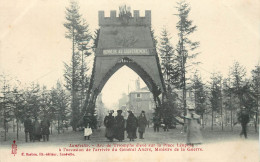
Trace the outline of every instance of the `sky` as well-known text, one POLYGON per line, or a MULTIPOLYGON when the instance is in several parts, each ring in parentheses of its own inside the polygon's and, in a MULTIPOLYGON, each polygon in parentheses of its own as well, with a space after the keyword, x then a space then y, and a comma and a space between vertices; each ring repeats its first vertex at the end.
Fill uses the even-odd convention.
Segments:
MULTIPOLYGON (((15 77, 23 83, 37 82, 46 85, 50 88, 59 80, 63 80, 64 62, 69 62, 71 57, 71 44, 69 40, 64 37, 66 31, 63 25, 65 21, 65 7, 69 7, 69 0, 0 0, 0 73, 5 73, 15 77)), ((198 68, 199 69, 203 79, 207 80, 212 72, 220 72, 226 77, 229 68, 236 60, 247 69, 248 74, 260 61, 260 2, 257 0, 197 0, 189 1, 191 6, 190 19, 192 19, 194 24, 198 26, 198 30, 193 34, 192 39, 200 42, 199 52, 202 52, 195 60, 201 62, 198 68)), ((159 39, 161 30, 165 27, 171 33, 172 41, 172 45, 176 44, 177 38, 177 32, 175 27, 178 20, 176 16, 176 0, 133 0, 129 1, 125 0, 79 0, 80 12, 87 21, 91 32, 98 28, 98 10, 105 10, 105 16, 109 16, 109 10, 118 10, 118 6, 125 4, 130 5, 132 10, 140 10, 140 16, 144 16, 144 10, 151 10, 152 14, 152 27, 155 31, 155 36, 159 39)), ((122 93, 128 93, 128 89, 134 89, 134 80, 138 77, 130 68, 123 67, 116 73, 111 78, 102 90, 103 100, 106 106, 113 107, 122 93)), ((89 65, 92 63, 90 58, 89 65)))

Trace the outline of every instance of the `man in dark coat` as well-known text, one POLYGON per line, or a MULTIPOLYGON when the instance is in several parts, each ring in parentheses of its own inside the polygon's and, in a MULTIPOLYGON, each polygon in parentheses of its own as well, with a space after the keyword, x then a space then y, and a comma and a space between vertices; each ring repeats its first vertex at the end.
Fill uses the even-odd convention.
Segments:
POLYGON ((114 136, 114 128, 115 120, 113 115, 112 117, 112 115, 114 111, 112 110, 110 110, 109 113, 109 115, 105 117, 104 122, 104 126, 105 124, 106 130, 105 137, 111 141, 112 143, 114 136))
POLYGON ((160 119, 158 115, 155 115, 153 118, 154 128, 154 132, 159 132, 160 123, 160 119))
POLYGON ((33 124, 33 142, 36 140, 40 141, 41 137, 42 139, 41 130, 41 126, 39 122, 37 117, 35 117, 35 120, 33 124))
POLYGON ((169 129, 171 122, 171 118, 168 116, 166 116, 163 120, 164 128, 163 126, 164 131, 169 131, 169 129))
POLYGON ((140 139, 144 139, 143 136, 144 132, 145 134, 145 129, 147 125, 147 120, 145 115, 145 111, 142 111, 139 117, 138 118, 138 127, 139 137, 140 139))
POLYGON ((249 114, 245 108, 244 106, 240 113, 238 119, 238 120, 241 124, 242 128, 242 130, 240 134, 240 138, 243 134, 246 139, 247 137, 247 125, 249 122, 249 114))
POLYGON ((24 121, 25 135, 25 141, 28 142, 28 137, 29 135, 29 140, 32 141, 33 137, 32 132, 33 134, 33 128, 32 121, 29 116, 30 115, 26 116, 26 120, 24 121))
POLYGON ((44 115, 44 117, 42 121, 41 122, 41 131, 43 139, 44 142, 46 138, 47 141, 49 141, 49 136, 50 132, 49 129, 50 125, 50 121, 48 119, 46 115, 44 115))
POLYGON ((116 117, 115 118, 115 128, 114 132, 115 136, 115 139, 119 140, 121 142, 123 140, 124 140, 125 122, 125 121, 124 117, 120 114, 122 114, 122 110, 118 110, 117 113, 118 113, 116 117))
POLYGON ((129 115, 127 119, 126 126, 126 130, 128 134, 128 139, 129 137, 130 141, 135 141, 133 140, 137 138, 136 133, 137 128, 138 124, 138 120, 137 119, 132 112, 133 111, 128 111, 129 115))
MULTIPOLYGON (((94 127, 94 120, 92 116, 91 117, 91 113, 87 113, 87 115, 84 115, 83 120, 85 129, 88 128, 89 128, 93 129, 94 127)), ((86 136, 84 134, 85 141, 87 137, 89 141, 90 139, 90 135, 86 136)))

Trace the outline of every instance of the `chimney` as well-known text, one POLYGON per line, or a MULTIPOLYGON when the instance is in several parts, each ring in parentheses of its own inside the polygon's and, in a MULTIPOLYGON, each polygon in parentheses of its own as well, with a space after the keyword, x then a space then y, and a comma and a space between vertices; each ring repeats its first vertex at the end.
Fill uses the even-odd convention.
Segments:
POLYGON ((138 76, 138 80, 137 78, 135 85, 136 85, 136 90, 140 90, 140 78, 138 76))

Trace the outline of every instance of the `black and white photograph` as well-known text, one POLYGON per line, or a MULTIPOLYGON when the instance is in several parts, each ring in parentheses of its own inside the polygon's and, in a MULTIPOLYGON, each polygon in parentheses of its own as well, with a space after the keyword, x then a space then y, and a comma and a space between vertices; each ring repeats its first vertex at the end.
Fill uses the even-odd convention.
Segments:
POLYGON ((102 161, 115 162, 119 161, 192 162, 218 162, 222 161, 235 162, 259 162, 259 153, 260 69, 260 1, 254 0, 106 0, 0 0, 0 162, 24 161, 29 162, 57 161, 82 162, 102 161))

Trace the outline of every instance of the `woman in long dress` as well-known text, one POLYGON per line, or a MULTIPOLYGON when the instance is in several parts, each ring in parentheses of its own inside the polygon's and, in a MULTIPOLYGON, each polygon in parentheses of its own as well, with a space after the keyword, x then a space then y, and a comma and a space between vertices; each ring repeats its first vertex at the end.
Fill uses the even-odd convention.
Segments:
POLYGON ((115 120, 113 115, 112 117, 112 115, 114 111, 112 110, 110 110, 109 113, 109 115, 105 117, 104 122, 104 126, 105 124, 106 130, 105 137, 111 141, 112 143, 114 136, 114 128, 115 120))
POLYGON ((128 111, 129 115, 127 119, 126 126, 126 130, 128 134, 127 138, 128 137, 130 140, 131 141, 135 141, 133 140, 137 138, 136 133, 138 122, 137 118, 136 118, 132 112, 133 111, 128 111))
POLYGON ((120 114, 122 114, 122 110, 118 110, 117 112, 118 114, 115 118, 115 128, 114 133, 115 135, 115 139, 119 140, 120 143, 123 139, 124 140, 125 123, 125 121, 124 117, 120 114))
POLYGON ((187 144, 193 145, 196 144, 201 144, 202 142, 202 137, 200 129, 200 116, 196 114, 194 108, 189 108, 188 111, 189 109, 188 113, 185 117, 186 120, 187 118, 187 144))

